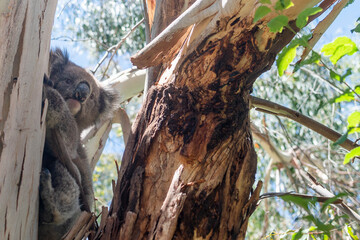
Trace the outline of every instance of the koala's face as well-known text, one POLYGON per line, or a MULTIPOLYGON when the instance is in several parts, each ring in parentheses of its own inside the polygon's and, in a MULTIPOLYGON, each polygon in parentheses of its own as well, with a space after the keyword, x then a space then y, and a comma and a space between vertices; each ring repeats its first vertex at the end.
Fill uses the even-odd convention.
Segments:
POLYGON ((70 111, 75 118, 80 131, 88 127, 96 122, 100 115, 106 114, 112 110, 117 95, 111 90, 107 89, 90 74, 84 69, 69 61, 67 54, 58 49, 56 51, 50 53, 50 79, 53 83, 56 90, 62 95, 68 106, 70 111))

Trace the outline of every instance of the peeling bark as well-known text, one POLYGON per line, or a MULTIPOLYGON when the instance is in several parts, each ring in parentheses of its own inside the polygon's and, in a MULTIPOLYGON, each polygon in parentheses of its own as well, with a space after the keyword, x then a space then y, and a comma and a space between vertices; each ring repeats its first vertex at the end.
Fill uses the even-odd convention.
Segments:
POLYGON ((0 4, 0 109, 0 221, 0 239, 37 239, 38 209, 38 189, 45 129, 44 119, 45 113, 41 113, 41 97, 43 76, 47 69, 51 31, 57 1, 49 2, 45 0, 25 1, 5 1, 0 4))

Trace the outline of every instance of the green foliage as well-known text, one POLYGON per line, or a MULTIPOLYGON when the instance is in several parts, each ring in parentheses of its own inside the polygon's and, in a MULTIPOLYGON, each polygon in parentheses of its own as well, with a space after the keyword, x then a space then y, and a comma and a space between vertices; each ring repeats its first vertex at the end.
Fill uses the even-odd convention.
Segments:
MULTIPOLYGON (((279 53, 276 62, 277 67, 279 76, 282 76, 284 72, 295 58, 296 56, 296 51, 299 46, 299 45, 304 46, 304 43, 306 43, 310 37, 310 35, 305 35, 299 38, 296 38, 286 47, 279 53)), ((315 58, 313 58, 311 63, 317 61, 319 60, 315 58)), ((301 65, 307 64, 310 64, 310 61, 308 60, 309 61, 301 65)))
POLYGON ((269 7, 265 6, 259 6, 256 11, 255 14, 253 22, 255 23, 256 22, 262 18, 266 15, 271 12, 271 9, 269 7))
POLYGON ((294 45, 296 46, 289 46, 283 49, 281 53, 279 54, 277 59, 276 62, 278 69, 279 76, 282 76, 284 72, 288 67, 290 64, 294 59, 296 55, 296 50, 299 45, 294 45))
POLYGON ((360 112, 358 111, 356 111, 349 115, 349 116, 347 120, 348 122, 348 126, 349 134, 355 133, 356 132, 360 132, 360 112))
POLYGON ((300 229, 299 231, 293 234, 291 240, 297 240, 301 239, 301 238, 304 234, 303 233, 303 229, 300 229))
POLYGON ((303 208, 306 212, 310 213, 310 210, 311 206, 314 206, 316 202, 317 202, 315 198, 313 199, 307 198, 303 198, 298 196, 290 195, 286 195, 281 197, 284 201, 289 202, 295 203, 297 205, 303 208))
POLYGON ((305 27, 308 21, 308 17, 316 14, 322 11, 322 8, 318 7, 313 7, 315 8, 309 8, 305 9, 299 14, 297 19, 296 22, 296 26, 301 29, 301 28, 305 27))
MULTIPOLYGON (((349 134, 360 132, 360 112, 356 111, 349 115, 348 120, 347 118, 348 124, 346 133, 341 136, 334 144, 335 145, 337 145, 343 143, 347 139, 349 134)), ((350 161, 346 161, 349 160, 345 158, 345 160, 344 164, 348 163, 350 161)), ((350 154, 349 156, 351 156, 350 154)), ((354 155, 353 157, 355 157, 354 155)))
POLYGON ((271 4, 271 0, 260 0, 259 2, 263 4, 271 4))
POLYGON ((323 52, 325 56, 330 56, 330 61, 334 64, 336 64, 339 59, 346 55, 351 55, 358 51, 359 51, 356 45, 352 40, 347 37, 339 37, 336 39, 331 43, 327 44, 322 47, 321 52, 323 52))
POLYGON ((343 81, 344 83, 345 78, 351 75, 352 73, 352 71, 349 67, 343 75, 336 74, 338 73, 334 72, 336 71, 330 70, 330 76, 331 78, 336 80, 342 83, 343 81))
MULTIPOLYGON (((110 47, 117 44, 143 16, 142 9, 140 1, 126 1, 120 2, 113 0, 85 0, 80 2, 73 0, 63 0, 59 2, 59 9, 61 9, 60 19, 60 29, 56 26, 53 32, 54 37, 62 36, 66 31, 71 39, 78 39, 82 41, 84 47, 98 57, 110 47)), ((145 33, 143 24, 127 39, 120 49, 120 53, 132 53, 142 48, 145 42, 145 33)))
POLYGON ((347 230, 349 234, 353 240, 359 240, 359 238, 355 235, 354 234, 352 228, 349 226, 347 226, 347 230))
MULTIPOLYGON (((311 57, 308 57, 304 60, 303 61, 299 61, 295 64, 294 71, 294 72, 298 71, 301 67, 308 65, 315 64, 319 64, 319 63, 321 59, 321 55, 314 51, 311 51, 310 56, 311 57)), ((306 38, 303 37, 306 42, 307 42, 306 38)))
POLYGON ((355 91, 348 89, 343 93, 341 95, 337 96, 332 100, 331 99, 331 103, 335 103, 346 102, 354 101, 355 99, 355 93, 359 95, 360 95, 360 86, 356 86, 354 90, 355 91))
MULTIPOLYGON (((359 111, 355 111, 349 115, 348 120, 347 118, 348 124, 346 133, 341 136, 334 144, 334 145, 343 143, 348 137, 348 135, 360 132, 360 113, 359 111)), ((358 147, 353 149, 347 154, 345 156, 343 164, 345 164, 349 163, 352 158, 360 156, 360 147, 358 147)))
POLYGON ((96 210, 97 214, 101 212, 101 206, 109 206, 113 195, 112 190, 112 180, 117 180, 117 172, 116 168, 115 161, 118 161, 118 157, 113 154, 103 154, 95 168, 93 175, 94 188, 95 192, 94 193, 97 200, 96 205, 97 206, 96 210))
POLYGON ((281 33, 284 27, 287 26, 289 20, 287 16, 283 15, 278 15, 269 21, 267 25, 269 27, 270 31, 271 32, 275 32, 273 33, 279 32, 281 33))
POLYGON ((344 160, 343 164, 348 164, 351 160, 352 159, 356 157, 359 157, 360 155, 360 147, 358 147, 353 149, 348 153, 346 154, 344 160))
MULTIPOLYGON (((346 116, 350 114, 348 111, 354 107, 353 102, 335 102, 336 98, 346 93, 357 101, 358 100, 357 87, 351 89, 346 84, 358 83, 360 64, 359 54, 353 54, 351 62, 345 58, 340 59, 331 69, 327 65, 329 61, 313 50, 306 60, 295 65, 293 73, 289 72, 281 76, 276 74, 280 60, 288 49, 305 47, 309 36, 300 39, 299 35, 278 56, 276 69, 272 69, 269 73, 264 74, 254 83, 254 95, 276 102, 298 111, 340 132, 346 128, 346 116)), ((289 146, 294 146, 307 156, 313 155, 312 160, 319 160, 321 165, 331 160, 331 176, 324 172, 329 177, 333 183, 331 188, 326 182, 321 182, 325 187, 335 192, 354 192, 356 196, 359 192, 338 186, 335 182, 349 182, 351 178, 335 173, 339 171, 350 171, 349 176, 355 177, 360 169, 358 165, 351 166, 342 164, 346 153, 336 145, 328 145, 328 141, 304 127, 288 119, 275 117, 252 111, 252 121, 259 127, 264 126, 265 131, 270 137, 272 142, 280 149, 289 149, 289 146), (308 149, 313 143, 315 148, 308 149)), ((323 208, 318 203, 301 203, 290 206, 294 203, 284 204, 272 199, 268 199, 269 210, 267 231, 277 235, 281 239, 332 239, 344 239, 344 222, 350 222, 342 216, 338 216, 329 203, 322 204, 323 208), (297 226, 297 230, 286 230, 293 229, 297 226)), ((310 191, 303 184, 292 167, 288 165, 289 171, 285 171, 281 166, 272 168, 272 174, 278 170, 281 181, 279 187, 275 179, 275 174, 271 175, 270 185, 265 192, 276 191, 275 188, 286 189, 293 189, 296 185, 299 192, 306 192, 310 191), (289 180, 290 177, 294 179, 295 183, 289 180)), ((260 148, 256 150, 259 157, 258 178, 263 179, 265 170, 269 161, 264 150, 260 148)), ((262 226, 258 226, 256 231, 252 219, 248 229, 249 239, 271 239, 269 235, 261 235, 262 226)), ((252 218, 263 223, 264 215, 264 203, 261 203, 252 218), (261 211, 262 215, 258 215, 261 211)), ((355 225, 354 235, 358 234, 360 229, 355 225)), ((301 167, 307 171, 312 168, 301 167)), ((317 171, 324 171, 316 167, 317 171)), ((317 180, 322 180, 318 176, 317 180)))
POLYGON ((360 20, 360 16, 357 20, 357 25, 353 30, 352 28, 351 33, 356 32, 356 33, 360 33, 360 22, 359 24, 360 20))
POLYGON ((293 6, 294 6, 294 5, 291 0, 278 0, 275 5, 275 10, 281 11, 289 8, 293 6))

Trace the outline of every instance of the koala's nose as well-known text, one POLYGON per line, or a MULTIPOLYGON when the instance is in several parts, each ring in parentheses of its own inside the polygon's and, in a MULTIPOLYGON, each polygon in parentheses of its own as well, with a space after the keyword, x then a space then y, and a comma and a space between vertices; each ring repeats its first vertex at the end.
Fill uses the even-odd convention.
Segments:
POLYGON ((78 100, 79 102, 83 102, 89 97, 90 93, 90 88, 88 84, 84 82, 80 83, 79 83, 76 88, 74 94, 74 99, 78 100))

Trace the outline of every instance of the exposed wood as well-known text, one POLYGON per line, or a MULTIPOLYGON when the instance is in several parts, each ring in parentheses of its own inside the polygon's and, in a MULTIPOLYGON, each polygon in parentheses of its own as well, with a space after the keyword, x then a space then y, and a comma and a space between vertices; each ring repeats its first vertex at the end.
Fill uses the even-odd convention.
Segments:
POLYGON ((83 211, 70 231, 65 235, 64 240, 81 240, 85 234, 90 234, 91 230, 90 229, 94 224, 96 220, 96 217, 92 214, 88 212, 84 211, 83 211))
MULTIPOLYGON (((155 0, 147 1, 148 5, 148 9, 149 23, 151 29, 150 36, 150 40, 155 38, 171 23, 196 0, 187 0, 169 1, 157 0, 155 5, 155 0)), ((145 88, 145 95, 150 87, 154 84, 158 77, 160 73, 162 68, 162 64, 157 64, 147 69, 147 72, 145 88)), ((170 43, 177 49, 181 47, 182 41, 179 39, 176 39, 176 41, 170 43)), ((177 51, 168 51, 167 54, 169 56, 173 56, 177 51)), ((151 41, 146 43, 151 45, 151 41)), ((187 36, 183 36, 184 39, 187 36)))
POLYGON ((25 0, 21 1, 1 1, 0 8, 0 118, 0 230, 0 238, 17 240, 22 239, 37 239, 38 211, 38 189, 45 130, 45 113, 41 112, 42 89, 43 77, 47 71, 48 63, 50 39, 53 22, 57 1, 35 0, 25 0))

